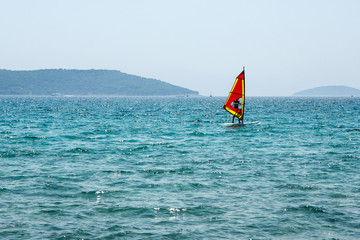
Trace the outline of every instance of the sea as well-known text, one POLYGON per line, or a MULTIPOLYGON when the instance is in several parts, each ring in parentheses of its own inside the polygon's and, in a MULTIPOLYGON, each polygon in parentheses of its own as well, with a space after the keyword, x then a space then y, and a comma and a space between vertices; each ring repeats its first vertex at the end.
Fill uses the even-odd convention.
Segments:
POLYGON ((232 116, 222 108, 226 97, 23 97, 1 96, 0 101, 0 239, 360 239, 360 98, 247 97, 244 122, 261 122, 255 125, 229 126, 232 116))

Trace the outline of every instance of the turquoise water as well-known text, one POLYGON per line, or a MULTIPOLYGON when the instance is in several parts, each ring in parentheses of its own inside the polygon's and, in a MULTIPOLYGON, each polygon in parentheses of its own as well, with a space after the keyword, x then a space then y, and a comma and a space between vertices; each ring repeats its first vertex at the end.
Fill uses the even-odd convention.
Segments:
POLYGON ((227 127, 222 124, 231 121, 231 116, 221 108, 226 98, 98 98, 0 97, 0 238, 11 239, 251 239, 360 239, 360 98, 247 98, 245 122, 260 121, 262 124, 243 127, 227 127))

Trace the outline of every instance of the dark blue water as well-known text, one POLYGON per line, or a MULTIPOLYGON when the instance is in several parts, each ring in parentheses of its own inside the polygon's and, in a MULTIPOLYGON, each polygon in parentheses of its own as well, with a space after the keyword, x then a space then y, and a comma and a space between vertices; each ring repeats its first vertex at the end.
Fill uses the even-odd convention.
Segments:
POLYGON ((247 98, 245 122, 260 121, 261 124, 242 127, 227 127, 222 124, 231 121, 231 117, 222 107, 226 98, 92 98, 0 97, 0 238, 9 239, 251 239, 360 239, 360 98, 247 98))

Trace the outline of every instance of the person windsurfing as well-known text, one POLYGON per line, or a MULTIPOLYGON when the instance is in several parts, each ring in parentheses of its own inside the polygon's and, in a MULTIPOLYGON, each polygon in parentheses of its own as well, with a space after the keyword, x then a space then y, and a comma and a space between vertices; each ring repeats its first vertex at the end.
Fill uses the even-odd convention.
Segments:
MULTIPOLYGON (((234 108, 239 109, 239 103, 240 105, 239 99, 237 99, 232 103, 234 104, 232 104, 234 108)), ((234 123, 235 117, 235 115, 233 115, 232 123, 234 123)), ((240 117, 239 119, 239 123, 241 123, 240 117)))
POLYGON ((245 71, 243 67, 243 70, 237 77, 226 101, 224 105, 224 109, 233 115, 233 123, 232 121, 233 124, 236 116, 239 120, 239 124, 243 124, 244 115, 245 101, 245 71))

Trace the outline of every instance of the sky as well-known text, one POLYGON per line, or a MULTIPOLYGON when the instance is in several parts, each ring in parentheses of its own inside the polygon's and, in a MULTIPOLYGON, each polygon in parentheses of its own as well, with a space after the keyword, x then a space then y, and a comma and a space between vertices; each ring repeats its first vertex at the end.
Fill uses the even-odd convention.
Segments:
POLYGON ((158 79, 176 85, 199 91, 200 95, 227 96, 236 77, 245 65, 246 75, 246 92, 248 96, 288 96, 298 91, 314 87, 333 85, 343 85, 360 89, 360 78, 358 73, 360 68, 360 0, 100 0, 0 0, 0 69, 21 70, 50 69, 62 68, 69 69, 110 69, 145 77, 158 79))

